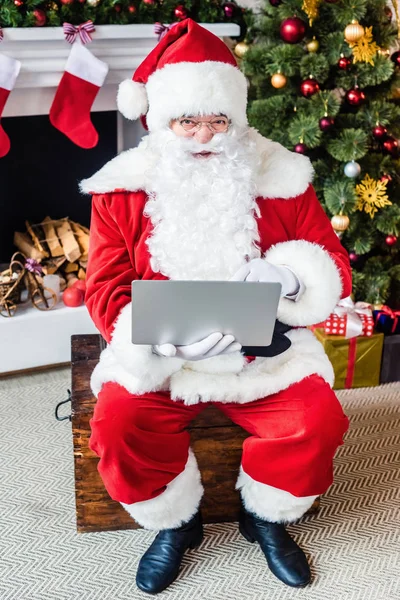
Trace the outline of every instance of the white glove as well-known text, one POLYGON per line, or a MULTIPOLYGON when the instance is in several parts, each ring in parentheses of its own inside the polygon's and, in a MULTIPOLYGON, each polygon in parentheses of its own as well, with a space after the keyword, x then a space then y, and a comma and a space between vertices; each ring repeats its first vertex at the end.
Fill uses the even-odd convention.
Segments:
POLYGON ((282 284, 281 296, 293 295, 297 293, 300 287, 299 281, 293 272, 287 267, 280 265, 274 265, 266 261, 265 259, 257 258, 248 262, 237 271, 231 279, 231 281, 267 282, 278 282, 282 284))
POLYGON ((204 339, 198 342, 189 345, 181 346, 175 346, 171 344, 156 345, 152 347, 152 351, 160 356, 181 358, 190 361, 194 361, 206 359, 221 354, 228 354, 240 350, 241 346, 235 339, 233 335, 224 335, 216 331, 204 339))

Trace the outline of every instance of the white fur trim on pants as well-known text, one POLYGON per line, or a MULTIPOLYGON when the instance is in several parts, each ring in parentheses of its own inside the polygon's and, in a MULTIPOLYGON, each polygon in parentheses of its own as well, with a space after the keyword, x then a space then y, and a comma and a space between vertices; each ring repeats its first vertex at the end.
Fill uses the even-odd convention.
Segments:
POLYGON ((272 522, 282 523, 295 521, 305 514, 312 505, 317 496, 297 497, 288 492, 259 482, 253 479, 240 466, 240 472, 235 488, 240 490, 243 503, 246 509, 260 518, 272 522))
POLYGON ((176 528, 189 521, 197 513, 204 489, 201 482, 201 478, 196 459, 192 451, 189 449, 189 456, 184 471, 168 484, 165 491, 155 498, 145 501, 129 504, 121 503, 134 520, 146 529, 156 530, 176 528))

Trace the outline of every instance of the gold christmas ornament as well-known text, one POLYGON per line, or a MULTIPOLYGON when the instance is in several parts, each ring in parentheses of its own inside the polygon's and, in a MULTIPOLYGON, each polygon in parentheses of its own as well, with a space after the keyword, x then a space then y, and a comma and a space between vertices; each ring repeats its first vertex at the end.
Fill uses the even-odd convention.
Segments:
POLYGON ((48 9, 53 11, 56 12, 60 9, 59 8, 56 2, 50 2, 48 6, 48 9))
POLYGON ((383 56, 389 57, 390 55, 390 50, 387 48, 379 48, 377 53, 383 56))
POLYGON ((313 20, 317 18, 318 16, 318 10, 322 0, 303 0, 302 9, 307 15, 309 19, 310 26, 312 26, 313 20))
POLYGON ((239 42, 234 48, 234 52, 239 58, 243 58, 244 54, 245 55, 249 48, 249 45, 243 41, 244 42, 239 42))
POLYGON ((317 39, 313 38, 306 46, 308 51, 309 52, 313 53, 318 51, 319 47, 319 42, 317 39))
POLYGON ((356 42, 358 40, 363 36, 365 32, 363 26, 362 26, 355 20, 354 20, 345 28, 344 35, 345 39, 348 43, 352 42, 356 42))
POLYGON ((287 79, 284 74, 279 73, 275 73, 271 78, 271 83, 274 88, 279 89, 284 87, 287 83, 287 79))
POLYGON ((371 64, 373 67, 374 65, 373 57, 375 56, 379 49, 378 45, 373 41, 372 26, 365 29, 365 34, 359 39, 355 42, 349 42, 350 47, 353 51, 353 62, 365 62, 371 64))
POLYGON ((357 185, 355 190, 358 198, 356 209, 360 211, 364 211, 371 216, 371 220, 379 209, 392 204, 386 193, 387 185, 387 181, 375 180, 373 179, 367 174, 363 180, 357 185))
POLYGON ((339 215, 335 215, 331 218, 331 222, 333 229, 337 232, 342 232, 346 230, 349 226, 350 222, 349 216, 340 214, 339 215))
POLYGON ((97 7, 99 5, 100 1, 101 0, 86 0, 88 5, 92 7, 97 7))

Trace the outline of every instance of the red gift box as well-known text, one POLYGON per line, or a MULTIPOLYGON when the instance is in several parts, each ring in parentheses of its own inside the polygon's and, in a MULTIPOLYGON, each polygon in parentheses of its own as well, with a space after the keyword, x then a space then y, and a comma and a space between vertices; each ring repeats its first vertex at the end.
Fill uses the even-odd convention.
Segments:
MULTIPOLYGON (((324 322, 324 330, 326 334, 333 335, 341 335, 345 336, 347 331, 347 327, 348 315, 339 316, 333 312, 324 322)), ((362 324, 362 331, 359 335, 369 337, 373 335, 374 329, 374 324, 373 317, 363 314, 357 314, 361 320, 362 324)))

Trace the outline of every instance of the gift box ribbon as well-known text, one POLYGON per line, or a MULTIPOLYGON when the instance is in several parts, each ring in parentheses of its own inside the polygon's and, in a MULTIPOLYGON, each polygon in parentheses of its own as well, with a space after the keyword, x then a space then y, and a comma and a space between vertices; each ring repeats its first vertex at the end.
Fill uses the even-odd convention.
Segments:
POLYGON ((382 308, 379 309, 379 313, 376 319, 377 324, 378 323, 381 317, 386 316, 390 317, 393 321, 391 332, 391 334, 395 332, 397 327, 400 315, 400 310, 394 311, 389 307, 383 304, 382 308))
POLYGON ((363 302, 353 302, 350 297, 348 297, 339 301, 333 312, 340 317, 347 316, 345 334, 346 339, 350 339, 360 335, 363 333, 363 322, 359 315, 364 315, 372 318, 372 310, 370 304, 363 302))

